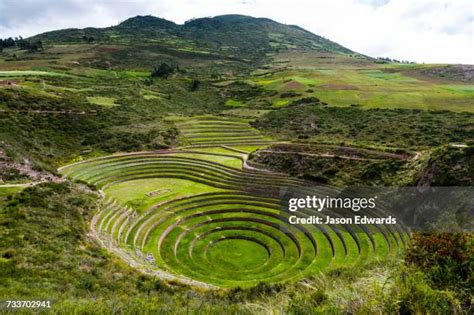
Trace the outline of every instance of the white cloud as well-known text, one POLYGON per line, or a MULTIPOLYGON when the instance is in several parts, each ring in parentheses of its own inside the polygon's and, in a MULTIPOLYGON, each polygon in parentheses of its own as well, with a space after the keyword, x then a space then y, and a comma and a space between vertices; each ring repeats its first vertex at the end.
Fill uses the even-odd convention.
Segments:
POLYGON ((446 1, 442 0, 270 0, 179 0, 168 0, 152 1, 140 0, 124 1, 96 0, 46 0, 42 1, 28 0, 19 1, 11 0, 0 0, 0 37, 21 35, 28 36, 49 30, 73 27, 85 27, 89 26, 102 27, 113 25, 131 16, 151 14, 180 23, 194 17, 212 16, 224 14, 244 14, 259 17, 267 17, 283 23, 298 25, 341 44, 353 50, 372 56, 381 56, 420 62, 441 63, 467 63, 474 64, 474 2, 467 0, 446 1))

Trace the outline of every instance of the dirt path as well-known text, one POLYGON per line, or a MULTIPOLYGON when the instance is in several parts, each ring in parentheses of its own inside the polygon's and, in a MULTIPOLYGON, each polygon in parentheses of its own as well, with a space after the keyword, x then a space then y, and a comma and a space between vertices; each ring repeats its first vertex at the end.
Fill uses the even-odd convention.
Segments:
POLYGON ((52 182, 57 182, 55 183, 63 182, 66 180, 62 178, 55 178, 51 180, 46 180, 34 181, 26 183, 16 184, 0 184, 0 188, 17 187, 30 187, 38 185, 43 183, 52 182))
POLYGON ((243 161, 243 169, 254 171, 257 171, 263 173, 275 175, 279 175, 288 176, 287 174, 280 173, 272 171, 272 170, 261 168, 257 168, 249 165, 248 162, 248 155, 245 155, 243 161))
MULTIPOLYGON (((79 112, 68 111, 62 110, 62 111, 42 110, 0 110, 0 112, 4 112, 21 113, 25 113, 44 114, 53 114, 72 115, 85 115, 86 113, 85 111, 79 112)), ((92 113, 87 113, 90 114, 94 114, 92 113)))
POLYGON ((316 157, 329 158, 338 158, 351 160, 366 161, 375 161, 380 159, 361 158, 359 157, 346 156, 342 155, 328 154, 307 153, 296 151, 280 151, 266 150, 262 150, 258 152, 260 152, 264 153, 279 154, 296 154, 304 156, 316 157))
POLYGON ((449 146, 457 148, 467 148, 468 146, 467 144, 459 143, 450 143, 449 146))
MULTIPOLYGON (((369 158, 365 158, 350 156, 333 154, 329 154, 321 153, 323 154, 313 153, 308 153, 296 151, 277 151, 265 149, 265 150, 258 151, 263 153, 280 154, 296 154, 304 156, 316 157, 329 158, 338 158, 350 160, 365 161, 379 161, 383 159, 369 158)), ((406 161, 416 160, 420 158, 421 154, 420 152, 415 152, 415 154, 410 158, 405 160, 408 160, 406 161)))
POLYGON ((17 187, 27 187, 35 185, 35 183, 24 183, 22 184, 0 184, 0 188, 17 187))

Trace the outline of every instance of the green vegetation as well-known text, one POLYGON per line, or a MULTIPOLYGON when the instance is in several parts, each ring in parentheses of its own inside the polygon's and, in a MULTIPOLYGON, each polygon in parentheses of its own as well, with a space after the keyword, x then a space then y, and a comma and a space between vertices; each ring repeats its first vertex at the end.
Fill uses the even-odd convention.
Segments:
POLYGON ((5 48, 13 47, 17 47, 21 50, 25 50, 29 52, 36 52, 43 49, 42 42, 41 40, 37 40, 33 41, 23 39, 20 35, 20 37, 14 39, 10 37, 5 39, 0 39, 0 52, 5 48))
POLYGON ((259 150, 251 154, 249 161, 250 165, 271 169, 275 171, 333 186, 360 186, 367 185, 384 186, 397 185, 404 186, 413 184, 420 173, 422 166, 422 160, 413 154, 401 151, 397 153, 370 150, 354 147, 348 147, 333 145, 314 145, 310 146, 300 145, 274 145, 270 147, 259 150))
MULTIPOLYGON (((340 232, 328 225, 325 232, 314 226, 302 227, 290 225, 287 219, 280 210, 277 198, 282 187, 303 187, 303 182, 285 176, 268 174, 226 166, 222 158, 239 159, 239 155, 182 150, 170 152, 117 155, 87 161, 62 168, 61 172, 69 177, 103 188, 106 196, 99 212, 92 221, 97 235, 117 241, 108 248, 116 252, 127 250, 129 263, 159 269, 166 278, 197 286, 207 287, 209 283, 223 287, 247 287, 263 282, 278 282, 293 280, 343 265, 363 265, 373 260, 396 256, 398 246, 404 242, 404 232, 386 234, 379 232, 342 226, 340 232), (239 263, 230 264, 228 255, 246 256, 245 261, 253 268, 243 266, 239 263), (194 283, 183 276, 199 281, 194 283), (245 274, 239 272, 242 268, 246 270, 245 274)), ((306 215, 316 214, 309 211, 306 215)))
POLYGON ((242 106, 244 105, 241 101, 229 99, 226 101, 226 105, 231 106, 242 106))
POLYGON ((349 185, 362 186, 366 185, 377 186, 418 186, 472 186, 474 182, 474 162, 472 158, 473 147, 453 147, 448 146, 437 148, 431 151, 416 152, 408 152, 404 150, 385 149, 385 151, 378 151, 354 147, 331 145, 288 145, 275 145, 255 151, 250 155, 249 164, 321 183, 336 186, 345 186, 349 185))
POLYGON ((24 189, 26 187, 24 186, 0 186, 0 200, 4 199, 11 195, 24 189))
MULTIPOLYGON (((85 237, 87 230, 86 222, 94 212, 96 194, 80 185, 62 184, 41 184, 1 201, 0 232, 2 239, 0 276, 6 280, 0 283, 0 293, 3 297, 21 299, 52 299, 52 314, 79 312, 84 314, 111 313, 125 314, 145 312, 157 312, 167 314, 183 313, 187 311, 207 314, 224 313, 254 314, 262 311, 311 312, 393 313, 398 311, 417 312, 430 311, 459 312, 462 306, 461 301, 443 286, 436 289, 430 287, 430 281, 415 265, 408 268, 398 264, 387 267, 383 265, 372 265, 365 268, 359 267, 356 273, 353 268, 340 267, 327 274, 309 278, 305 282, 285 285, 260 285, 247 289, 237 288, 221 292, 212 291, 206 292, 192 291, 185 287, 161 281, 129 269, 122 261, 109 254, 91 239, 85 237)), ((431 255, 417 254, 417 257, 430 259, 431 255)), ((433 253, 429 247, 425 247, 424 253, 433 253)))
MULTIPOLYGON (((265 313, 306 314, 343 314, 468 313, 472 310, 472 237, 464 231, 450 235, 412 235, 401 226, 317 225, 289 225, 287 213, 280 211, 281 192, 289 188, 304 196, 313 192, 310 183, 337 186, 357 185, 382 186, 473 186, 474 100, 471 66, 402 64, 363 56, 298 27, 245 16, 229 15, 191 20, 182 25, 150 16, 131 18, 113 27, 59 30, 38 35, 29 39, 9 39, 0 42, 0 285, 0 296, 4 299, 53 299, 52 313, 115 314, 154 313, 252 314, 265 313)), ((306 208, 302 216, 323 215, 306 208)))
POLYGON ((235 118, 224 118, 209 116, 201 116, 190 118, 178 118, 175 122, 183 137, 185 142, 195 146, 244 145, 264 145, 270 142, 257 131, 250 127, 247 120, 235 118))
POLYGON ((416 234, 412 238, 412 243, 404 259, 408 265, 415 266, 421 270, 429 282, 437 289, 448 289, 455 293, 465 307, 472 307, 472 297, 474 293, 472 284, 474 280, 472 273, 474 266, 474 259, 472 252, 474 239, 472 233, 462 233, 458 231, 416 234))
POLYGON ((423 268, 431 280, 435 283, 437 287, 449 287, 453 288, 458 287, 462 288, 461 292, 471 292, 473 287, 469 288, 472 277, 470 271, 474 262, 470 251, 472 244, 472 235, 460 233, 443 233, 435 234, 428 233, 414 235, 412 244, 408 251, 405 259, 408 264, 412 264, 423 268))
MULTIPOLYGON (((355 104, 368 108, 399 108, 433 110, 450 110, 458 112, 473 112, 472 105, 474 101, 474 94, 471 83, 464 82, 454 87, 450 81, 433 81, 430 77, 416 76, 411 76, 418 66, 409 66, 391 65, 379 66, 366 62, 361 65, 357 64, 339 68, 337 64, 328 65, 319 61, 314 63, 310 60, 295 61, 292 55, 288 61, 288 69, 268 72, 264 75, 253 75, 247 81, 248 83, 264 89, 267 95, 264 100, 275 107, 290 104, 282 99, 296 100, 302 97, 316 97, 333 106, 349 106, 355 104), (297 70, 292 69, 293 63, 304 62, 304 66, 299 65, 297 70), (318 69, 328 66, 335 68, 328 71, 318 69)), ((262 107, 260 99, 260 103, 252 102, 248 106, 262 107)))
POLYGON ((115 103, 115 99, 110 97, 87 97, 87 100, 92 104, 107 106, 112 106, 116 105, 115 103))
POLYGON ((158 67, 154 67, 154 69, 151 74, 152 77, 167 78, 173 73, 175 69, 171 66, 166 63, 161 63, 158 67))
POLYGON ((301 105, 284 108, 277 111, 273 111, 257 119, 253 126, 263 131, 269 133, 274 137, 281 140, 297 139, 303 142, 322 142, 338 144, 343 143, 365 146, 369 145, 385 147, 412 148, 426 148, 455 142, 472 144, 474 139, 474 114, 468 113, 456 113, 448 111, 436 111, 430 112, 419 110, 391 109, 376 109, 364 110, 357 107, 344 108, 309 105, 301 105))
POLYGON ((423 171, 419 176, 417 180, 419 184, 435 186, 474 186, 474 158, 474 146, 465 147, 452 145, 452 146, 437 148, 432 152, 425 163, 423 171))
POLYGON ((136 282, 133 276, 133 272, 125 271, 119 263, 112 261, 102 249, 95 245, 86 243, 84 239, 85 222, 94 210, 94 195, 90 192, 86 193, 75 187, 71 187, 65 184, 54 184, 50 183, 25 189, 20 193, 8 199, 2 203, 1 219, 2 259, 1 278, 10 280, 6 282, 2 281, 1 296, 34 296, 46 298, 51 294, 57 292, 87 296, 88 290, 111 293, 115 287, 124 289, 128 287, 129 282, 136 282), (110 283, 113 277, 118 280, 110 283))
POLYGON ((85 314, 102 313, 113 313, 126 314, 146 311, 153 311, 170 314, 200 309, 204 312, 224 310, 245 310, 245 308, 231 302, 231 298, 224 295, 218 300, 214 294, 195 293, 189 296, 189 290, 179 286, 166 284, 155 277, 147 276, 131 269, 123 262, 107 253, 103 248, 86 236, 88 228, 86 224, 95 210, 96 193, 77 185, 48 183, 29 188, 18 194, 12 195, 5 200, 0 199, 0 234, 2 241, 0 252, 0 297, 14 299, 47 299, 52 301, 51 313, 58 314, 77 312, 85 314))
POLYGON ((64 76, 64 74, 47 71, 0 71, 0 77, 13 77, 34 76, 64 76))
POLYGON ((21 160, 21 157, 27 157, 32 160, 35 166, 40 169, 52 169, 51 165, 59 162, 64 159, 72 159, 79 155, 97 152, 107 152, 137 150, 160 148, 169 146, 177 140, 176 129, 163 122, 155 125, 153 118, 149 123, 150 125, 147 129, 135 130, 128 126, 139 120, 145 124, 140 115, 132 112, 130 106, 121 106, 116 108, 124 108, 113 111, 101 106, 93 106, 85 102, 75 102, 76 97, 59 99, 27 92, 21 93, 15 93, 15 91, 2 91, 1 100, 6 109, 0 113, 0 133, 4 141, 3 148, 15 155, 17 160, 21 160))

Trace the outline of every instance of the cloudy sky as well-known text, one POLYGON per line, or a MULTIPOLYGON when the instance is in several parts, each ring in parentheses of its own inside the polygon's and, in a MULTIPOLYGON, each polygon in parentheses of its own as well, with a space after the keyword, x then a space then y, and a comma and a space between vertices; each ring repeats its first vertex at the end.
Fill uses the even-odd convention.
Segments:
POLYGON ((75 27, 80 28, 91 26, 102 27, 114 25, 131 16, 152 14, 181 24, 190 18, 228 14, 243 14, 258 17, 267 17, 286 24, 296 24, 312 32, 337 42, 351 49, 371 56, 389 57, 404 60, 432 63, 463 63, 474 64, 474 0, 468 0, 266 0, 0 0, 0 37, 21 35, 25 37, 50 30, 75 27))

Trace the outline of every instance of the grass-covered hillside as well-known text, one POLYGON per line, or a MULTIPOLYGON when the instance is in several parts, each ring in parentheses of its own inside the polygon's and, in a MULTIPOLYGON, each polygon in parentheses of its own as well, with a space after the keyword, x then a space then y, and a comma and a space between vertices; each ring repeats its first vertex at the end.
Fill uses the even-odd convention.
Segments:
POLYGON ((181 25, 153 16, 139 16, 128 19, 116 26, 102 29, 92 28, 55 31, 42 34, 33 38, 53 43, 80 43, 86 40, 90 42, 130 43, 167 44, 169 48, 184 52, 208 54, 215 53, 222 55, 246 58, 253 57, 260 57, 270 51, 285 50, 289 48, 304 49, 313 49, 320 52, 348 54, 356 54, 348 49, 317 35, 311 33, 297 26, 281 24, 267 18, 256 18, 240 15, 223 15, 210 18, 199 18, 190 20, 181 25))
MULTIPOLYGON (((406 267, 399 263, 387 265, 381 262, 358 267, 355 273, 353 267, 342 266, 323 274, 319 274, 298 282, 283 284, 261 284, 247 289, 237 288, 225 291, 209 290, 197 290, 172 281, 163 281, 157 276, 148 275, 132 269, 118 256, 113 255, 96 242, 90 232, 88 223, 95 211, 96 192, 82 185, 66 183, 57 184, 45 183, 25 190, 15 195, 0 195, 0 234, 2 241, 0 251, 0 295, 4 299, 37 300, 50 299, 52 308, 44 313, 119 314, 142 313, 181 314, 189 313, 212 314, 220 313, 235 314, 250 314, 276 312, 283 312, 291 314, 350 313, 366 314, 407 312, 454 313, 468 313, 470 296, 469 271, 469 260, 465 259, 473 240, 456 235, 452 237, 445 235, 442 240, 457 245, 442 256, 432 254, 431 244, 437 239, 418 238, 406 259, 406 267)), ((239 260, 228 251, 224 259, 239 260)), ((248 264, 253 262, 246 259, 240 262, 248 264)))
POLYGON ((402 148, 427 148, 450 143, 466 143, 472 145, 474 140, 474 113, 459 113, 448 111, 440 111, 434 112, 409 109, 362 109, 358 107, 352 107, 346 108, 323 106, 317 103, 292 106, 271 112, 256 119, 254 126, 259 129, 265 131, 282 140, 297 139, 301 142, 351 143, 361 145, 374 145, 383 147, 402 148))
POLYGON ((474 163, 472 147, 443 146, 430 151, 409 151, 401 149, 379 151, 362 147, 352 147, 336 145, 312 144, 277 144, 253 152, 249 160, 250 165, 263 167, 320 183, 341 186, 351 185, 372 186, 472 186, 474 182, 474 163))
MULTIPOLYGON (((473 186, 474 92, 473 65, 429 65, 409 64, 364 56, 296 26, 284 25, 268 19, 236 15, 194 19, 181 25, 152 16, 136 16, 108 28, 65 29, 1 42, 0 63, 0 300, 52 299, 51 313, 64 314, 189 314, 412 314, 472 314, 472 235, 455 224, 449 226, 449 233, 415 234, 403 224, 369 226, 352 223, 289 225, 289 214, 281 210, 281 192, 290 190, 301 196, 314 193, 314 186, 329 190, 346 186, 473 186)), ((327 214, 304 208, 300 215, 325 218, 327 214)), ((343 218, 347 209, 338 209, 333 215, 343 218)), ((369 216, 386 215, 377 208, 369 216)))

